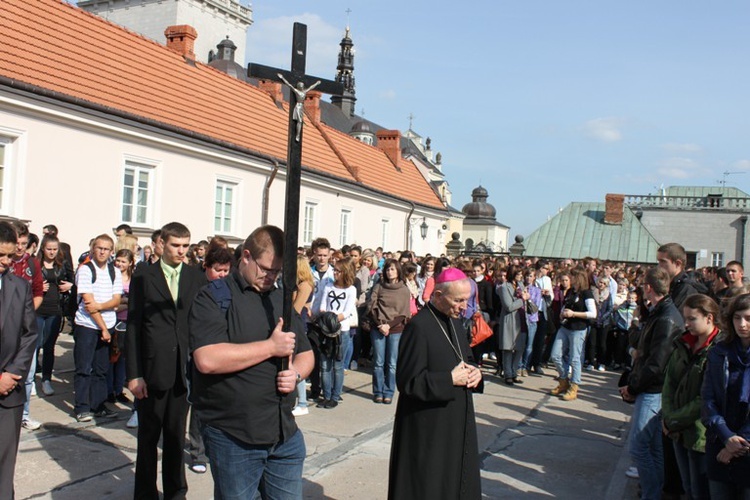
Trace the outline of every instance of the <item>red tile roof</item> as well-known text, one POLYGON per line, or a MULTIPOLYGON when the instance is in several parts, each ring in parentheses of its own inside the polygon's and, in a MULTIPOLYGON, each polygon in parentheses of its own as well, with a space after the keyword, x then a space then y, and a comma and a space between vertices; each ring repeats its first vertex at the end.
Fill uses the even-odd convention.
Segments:
MULTIPOLYGON (((0 21, 0 76, 183 130, 277 158, 286 162, 288 108, 279 110, 267 93, 201 63, 188 64, 181 55, 157 43, 59 0, 3 0, 0 21)), ((303 139, 303 166, 353 183, 358 183, 322 134, 326 134, 349 165, 358 168, 362 185, 421 205, 443 208, 440 199, 412 162, 404 161, 398 173, 385 154, 329 127, 318 128, 307 125, 303 139)))

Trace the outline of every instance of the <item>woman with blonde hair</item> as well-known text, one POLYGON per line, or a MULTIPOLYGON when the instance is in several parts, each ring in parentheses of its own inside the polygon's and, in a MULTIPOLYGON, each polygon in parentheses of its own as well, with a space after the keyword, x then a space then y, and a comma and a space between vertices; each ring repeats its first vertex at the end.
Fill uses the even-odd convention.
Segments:
MULTIPOLYGON (((299 314, 306 329, 310 315, 314 288, 314 279, 310 265, 306 255, 302 254, 297 256, 297 288, 292 294, 293 309, 299 314)), ((300 380, 297 386, 298 402, 291 413, 295 416, 300 416, 309 414, 306 392, 306 384, 305 380, 300 380)), ((319 370, 320 366, 319 349, 312 349, 316 355, 315 364, 315 370, 319 370)), ((310 338, 310 342, 317 342, 317 338, 310 338)))

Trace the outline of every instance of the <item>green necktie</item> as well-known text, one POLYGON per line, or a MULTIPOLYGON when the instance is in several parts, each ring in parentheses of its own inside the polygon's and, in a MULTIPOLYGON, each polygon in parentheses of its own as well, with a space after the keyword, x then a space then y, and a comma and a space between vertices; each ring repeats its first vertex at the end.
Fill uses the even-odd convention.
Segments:
POLYGON ((170 274, 168 282, 169 289, 175 304, 177 303, 179 286, 179 274, 176 268, 170 268, 170 274))

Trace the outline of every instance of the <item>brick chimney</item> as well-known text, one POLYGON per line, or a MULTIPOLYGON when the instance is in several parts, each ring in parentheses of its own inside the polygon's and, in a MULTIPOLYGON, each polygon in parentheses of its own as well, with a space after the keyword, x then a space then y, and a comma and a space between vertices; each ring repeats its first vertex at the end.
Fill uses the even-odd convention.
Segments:
POLYGON ((282 102, 283 100, 282 84, 281 83, 268 80, 259 80, 258 85, 259 89, 269 94, 276 103, 282 102))
POLYGON ((321 114, 320 105, 320 100, 322 96, 321 92, 313 90, 307 92, 304 103, 304 108, 308 117, 312 122, 316 123, 320 123, 321 114))
POLYGON ((401 154, 401 150, 400 143, 401 135, 398 130, 381 130, 376 133, 378 144, 377 142, 377 147, 386 154, 396 168, 400 170, 401 154))
POLYGON ((167 40, 167 47, 183 56, 186 60, 195 61, 194 44, 198 34, 196 30, 191 25, 178 25, 174 26, 169 26, 164 33, 167 40))
POLYGON ((624 203, 625 196, 621 194, 607 194, 605 200, 605 207, 604 224, 621 225, 623 221, 624 203))

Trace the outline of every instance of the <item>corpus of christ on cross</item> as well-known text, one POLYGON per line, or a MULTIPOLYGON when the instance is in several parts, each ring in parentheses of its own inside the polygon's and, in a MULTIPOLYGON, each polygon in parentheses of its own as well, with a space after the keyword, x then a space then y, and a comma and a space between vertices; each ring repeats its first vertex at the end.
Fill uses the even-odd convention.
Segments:
MULTIPOLYGON (((290 89, 290 101, 288 135, 286 190, 286 203, 284 229, 285 236, 283 266, 283 320, 285 329, 290 328, 292 315, 292 294, 296 287, 297 266, 296 261, 296 252, 299 228, 302 140, 304 109, 304 101, 307 92, 314 88, 324 93, 340 95, 344 92, 343 85, 333 81, 316 78, 305 74, 306 56, 307 26, 300 23, 294 23, 292 47, 291 71, 252 63, 248 65, 248 76, 286 84, 290 89)), ((282 363, 282 370, 287 368, 288 359, 282 363)))

